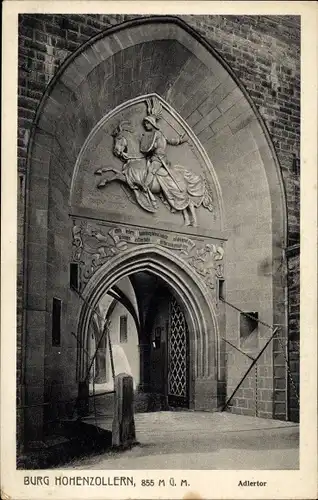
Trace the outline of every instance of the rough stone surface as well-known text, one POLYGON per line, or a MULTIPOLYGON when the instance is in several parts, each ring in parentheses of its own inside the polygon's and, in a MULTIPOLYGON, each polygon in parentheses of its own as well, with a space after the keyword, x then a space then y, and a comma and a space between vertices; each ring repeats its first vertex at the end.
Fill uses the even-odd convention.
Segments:
MULTIPOLYGON (((284 180, 288 214, 288 245, 297 245, 299 241, 299 204, 300 198, 299 175, 300 123, 300 22, 297 16, 183 16, 184 20, 201 34, 221 55, 241 81, 264 120, 278 156, 284 180)), ((18 385, 22 384, 23 306, 23 275, 24 207, 28 189, 26 161, 32 123, 44 92, 57 70, 72 53, 91 37, 112 26, 138 16, 110 15, 50 15, 29 14, 20 16, 19 25, 18 139, 19 200, 18 207, 18 343, 18 385)), ((242 114, 239 102, 239 91, 229 88, 230 82, 225 83, 212 95, 218 110, 209 116, 205 114, 204 104, 211 91, 212 79, 200 80, 200 68, 196 67, 192 74, 197 76, 188 87, 198 86, 189 104, 187 95, 174 96, 174 88, 168 89, 164 78, 157 73, 152 83, 169 94, 179 104, 182 114, 197 131, 199 137, 211 150, 215 150, 217 133, 229 138, 252 120, 248 112, 242 114)), ((299 255, 288 256, 289 341, 288 345, 292 376, 297 390, 299 383, 299 255)), ((251 407, 253 400, 251 382, 247 382, 233 404, 241 413, 256 412, 251 407)), ((127 48, 125 61, 121 61, 123 81, 129 84, 133 79, 137 89, 139 84, 135 70, 129 63, 132 55, 127 48)), ((43 133, 43 140, 36 153, 40 169, 48 168, 49 160, 44 144, 51 140, 49 135, 43 133)), ((85 97, 85 82, 77 97, 84 107, 86 115, 93 120, 99 110, 85 97)), ((265 416, 272 416, 271 394, 263 392, 259 402, 259 411, 265 416)), ((298 419, 298 407, 294 388, 290 386, 289 391, 290 419, 298 419)), ((150 75, 153 70, 151 46, 143 53, 150 75)), ((48 214, 39 211, 38 215, 40 223, 35 234, 35 245, 38 231, 45 231, 45 218, 48 214)), ((282 378, 275 376, 275 397, 279 399, 279 391, 284 390, 282 378)), ((260 370, 270 370, 264 377, 272 377, 272 360, 258 366, 260 370)), ((60 87, 59 94, 68 103, 70 98, 67 87, 60 87)), ((71 123, 76 117, 70 105, 70 114, 65 116, 65 123, 71 123)), ((68 153, 70 163, 77 155, 70 147, 68 153)), ((63 180, 66 191, 69 187, 70 180, 65 173, 63 180)), ((52 124, 43 122, 40 127, 50 132, 52 124)), ((104 78, 110 78, 110 68, 103 67, 104 78)), ((38 261, 36 255, 41 255, 41 249, 34 248, 33 260, 38 261)), ((38 302, 30 305, 38 309, 42 307, 39 296, 38 302)), ((123 85, 121 96, 128 92, 128 85, 123 85)), ((59 205, 59 192, 55 191, 55 203, 59 205)), ((22 404, 22 393, 18 393, 18 404, 22 404)), ((90 57, 92 61, 99 55, 92 53, 90 57)), ((282 413, 277 411, 277 418, 285 411, 278 406, 282 413)), ((187 75, 181 72, 180 81, 187 75)), ((56 103, 52 100, 53 110, 56 103)))
POLYGON ((115 391, 115 401, 114 416, 112 432, 112 445, 115 447, 126 447, 132 445, 136 439, 134 418, 133 403, 134 394, 133 393, 133 378, 127 374, 121 373, 115 377, 114 385, 115 391))
MULTIPOLYGON (((106 454, 83 458, 70 464, 66 464, 65 468, 104 470, 108 469, 127 470, 132 468, 137 469, 181 469, 234 470, 238 469, 255 471, 259 469, 269 470, 278 469, 282 470, 299 468, 299 427, 289 422, 281 422, 251 416, 233 415, 226 412, 166 412, 151 412, 135 415, 137 440, 142 445, 133 449, 128 455, 106 454)), ((108 429, 108 423, 105 417, 100 417, 97 424, 103 429, 108 429)), ((94 420, 92 416, 89 423, 94 424, 94 420)))
POLYGON ((289 363, 290 370, 289 377, 289 418, 294 421, 299 421, 299 395, 300 381, 299 377, 300 369, 300 297, 299 293, 300 285, 300 271, 299 248, 296 246, 288 258, 288 288, 289 294, 288 298, 289 302, 289 308, 288 312, 289 318, 289 339, 288 343, 289 363))
MULTIPOLYGON (((267 125, 277 152, 285 179, 289 210, 291 214, 289 221, 289 238, 291 244, 299 241, 299 223, 298 216, 299 187, 297 181, 297 169, 295 159, 299 158, 300 122, 300 19, 296 16, 182 16, 184 20, 193 27, 216 48, 242 82, 261 113, 267 125)), ((32 121, 44 90, 58 68, 69 55, 92 36, 120 22, 138 16, 72 15, 37 15, 29 14, 20 16, 19 33, 19 142, 18 146, 19 162, 19 171, 25 174, 26 152, 32 121)))

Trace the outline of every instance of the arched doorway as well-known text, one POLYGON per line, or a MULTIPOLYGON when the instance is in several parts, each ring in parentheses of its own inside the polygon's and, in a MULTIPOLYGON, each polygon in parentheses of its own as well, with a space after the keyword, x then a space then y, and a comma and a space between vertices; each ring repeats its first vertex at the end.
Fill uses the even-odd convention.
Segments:
MULTIPOLYGON (((124 372, 132 375, 135 394, 135 411, 164 410, 171 408, 189 408, 191 364, 189 344, 189 330, 183 305, 173 289, 160 277, 145 271, 139 271, 119 280, 115 286, 120 288, 124 281, 131 283, 130 297, 125 296, 126 301, 122 301, 122 297, 112 299, 112 289, 103 296, 97 308, 98 312, 93 311, 89 326, 85 350, 89 352, 85 369, 90 371, 87 378, 89 396, 96 399, 90 403, 90 407, 96 409, 107 405, 112 406, 112 400, 104 398, 100 404, 99 394, 111 393, 114 388, 114 376, 124 372), (102 329, 107 320, 109 324, 107 332, 102 329), (131 313, 135 301, 135 314, 131 313)), ((80 382, 80 391, 82 395, 83 387, 80 382)))
MULTIPOLYGON (((225 385, 224 345, 218 341, 218 333, 233 342, 240 342, 239 317, 235 310, 226 309, 218 300, 218 282, 223 279, 228 300, 241 309, 256 312, 265 323, 281 325, 282 336, 286 336, 286 289, 284 279, 284 250, 286 234, 285 202, 280 170, 264 124, 243 87, 216 50, 179 19, 164 16, 140 19, 122 24, 90 40, 66 61, 51 82, 39 109, 31 137, 29 155, 29 205, 26 253, 27 277, 26 325, 28 342, 25 346, 27 391, 29 403, 47 400, 53 394, 63 399, 77 398, 78 384, 84 372, 84 357, 76 364, 78 347, 70 332, 77 332, 80 338, 87 333, 90 315, 69 285, 69 265, 75 262, 81 269, 80 289, 91 305, 96 306, 103 294, 121 278, 135 272, 145 271, 158 275, 167 282, 184 307, 189 333, 189 350, 193 368, 189 381, 195 388, 189 398, 189 407, 217 407, 218 397, 234 388, 244 369, 233 353, 227 367, 228 379, 225 385), (131 190, 113 183, 111 189, 97 189, 95 172, 111 163, 113 168, 122 168, 122 162, 113 155, 113 131, 122 119, 134 118, 133 132, 139 134, 147 111, 147 100, 157 96, 162 106, 161 127, 169 139, 187 133, 189 143, 168 151, 170 162, 187 168, 186 176, 190 180, 193 173, 204 178, 210 195, 196 209, 198 226, 184 226, 181 211, 173 212, 163 202, 152 213, 141 209, 131 190), (52 346, 52 301, 59 300, 61 342, 52 346), (84 251, 74 259, 74 249, 84 251)), ((277 416, 275 401, 279 401, 279 416, 284 415, 284 400, 287 393, 286 375, 270 352, 264 359, 266 400, 260 402, 260 416, 277 416)), ((42 409, 28 411, 28 437, 41 435, 42 409)), ((258 333, 260 343, 267 341, 268 331, 260 326, 258 333)), ((237 412, 247 411, 243 396, 237 400, 237 412)))
POLYGON ((162 248, 143 244, 142 248, 126 250, 101 267, 91 278, 82 293, 82 305, 77 328, 79 343, 83 348, 78 350, 78 378, 82 398, 83 390, 83 382, 87 381, 87 371, 90 364, 86 353, 90 348, 90 328, 94 312, 105 295, 123 280, 128 278, 133 288, 136 299, 136 315, 139 319, 138 323, 140 371, 137 402, 141 409, 166 409, 171 406, 199 409, 216 408, 218 404, 218 385, 224 382, 219 378, 221 358, 219 352, 218 328, 214 307, 205 283, 196 276, 192 268, 171 252, 162 248))

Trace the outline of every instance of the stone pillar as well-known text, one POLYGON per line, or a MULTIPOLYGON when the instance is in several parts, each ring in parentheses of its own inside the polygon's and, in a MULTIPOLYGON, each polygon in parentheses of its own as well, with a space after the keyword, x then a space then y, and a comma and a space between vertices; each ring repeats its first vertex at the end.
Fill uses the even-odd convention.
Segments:
POLYGON ((136 441, 133 404, 133 377, 124 373, 120 373, 115 377, 114 386, 115 390, 114 401, 114 413, 112 431, 112 445, 115 447, 128 447, 133 445, 136 441))
MULTIPOLYGON (((37 309, 26 311, 26 336, 25 353, 24 392, 24 403, 27 407, 24 411, 24 444, 26 448, 35 448, 43 446, 44 432, 44 404, 45 400, 44 391, 44 370, 45 348, 45 333, 48 327, 48 315, 45 310, 44 302, 46 299, 45 296, 42 305, 43 310, 37 309)), ((28 299, 33 300, 33 297, 28 299)))
POLYGON ((200 378, 196 378, 194 386, 194 409, 200 411, 212 410, 216 410, 218 405, 217 389, 218 389, 216 377, 215 376, 200 378))

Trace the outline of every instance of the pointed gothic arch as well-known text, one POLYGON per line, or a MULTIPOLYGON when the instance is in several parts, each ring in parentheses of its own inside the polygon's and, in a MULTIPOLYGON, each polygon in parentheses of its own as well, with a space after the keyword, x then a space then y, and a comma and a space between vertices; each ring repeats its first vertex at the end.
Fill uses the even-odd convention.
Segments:
MULTIPOLYGON (((95 273, 87 284, 83 291, 83 297, 85 301, 82 306, 77 327, 77 336, 82 346, 87 346, 87 340, 92 313, 99 301, 116 282, 126 276, 132 275, 141 271, 145 271, 158 277, 167 284, 183 308, 189 331, 190 367, 191 372, 190 381, 190 401, 193 408, 200 408, 200 388, 205 386, 204 391, 210 391, 211 408, 218 406, 218 382, 219 346, 220 342, 218 325, 215 308, 205 283, 200 279, 189 265, 170 251, 154 245, 142 245, 139 249, 134 248, 127 250, 112 258, 95 273)), ((79 382, 83 381, 87 374, 87 358, 85 354, 86 349, 78 349, 78 376, 79 382)))
MULTIPOLYGON (((212 165, 226 223, 216 229, 212 222, 200 230, 189 228, 187 232, 191 238, 213 238, 227 243, 225 276, 228 298, 241 308, 258 309, 268 323, 282 325, 282 334, 286 336, 286 289, 284 281, 284 252, 287 228, 285 196, 280 168, 265 125, 258 111, 236 75, 212 46, 180 19, 167 16, 153 16, 123 23, 93 37, 66 60, 49 84, 38 109, 32 130, 28 153, 28 206, 25 254, 26 272, 26 326, 28 342, 24 353, 31 362, 25 368, 30 405, 34 393, 38 399, 45 399, 45 376, 50 373, 51 355, 37 363, 37 379, 30 375, 34 365, 34 347, 40 339, 50 351, 51 303, 53 296, 60 297, 65 305, 62 328, 66 334, 77 322, 81 304, 69 288, 69 266, 73 252, 72 229, 74 217, 105 222, 105 215, 97 208, 70 205, 70 195, 76 165, 83 146, 99 122, 123 104, 142 96, 156 94, 166 103, 170 113, 175 110, 182 123, 194 136, 212 165)), ((233 312, 222 310, 217 319, 219 329, 229 336, 237 329, 237 318, 233 312)), ((76 362, 70 369, 70 385, 64 391, 76 395, 76 362)), ((28 425, 30 438, 38 433, 38 425, 31 418, 28 425)), ((68 338, 65 342, 69 353, 75 347, 68 338)), ((129 205, 120 220, 124 222, 130 209, 129 205)), ((60 357, 61 371, 67 355, 60 357)), ((271 365, 271 374, 274 378, 275 365, 271 365)))

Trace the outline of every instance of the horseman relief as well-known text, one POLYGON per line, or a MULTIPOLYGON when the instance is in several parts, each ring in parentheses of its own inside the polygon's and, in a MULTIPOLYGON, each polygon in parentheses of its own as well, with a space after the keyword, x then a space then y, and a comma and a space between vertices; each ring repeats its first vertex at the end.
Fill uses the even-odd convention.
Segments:
POLYGON ((135 132, 130 122, 124 121, 119 124, 112 133, 113 139, 113 154, 121 160, 123 165, 121 170, 111 167, 99 168, 94 174, 101 175, 107 172, 112 173, 111 177, 103 178, 98 184, 98 188, 104 188, 108 183, 116 180, 123 183, 133 191, 137 203, 145 210, 153 213, 157 211, 159 202, 163 203, 173 212, 182 212, 185 225, 197 226, 196 208, 202 206, 213 213, 214 209, 211 195, 207 188, 206 181, 199 175, 189 170, 184 166, 171 163, 167 155, 167 146, 180 147, 189 140, 184 134, 177 137, 171 137, 164 134, 160 127, 160 120, 162 116, 162 106, 159 100, 154 97, 146 100, 147 108, 147 114, 143 120, 143 133, 140 137, 135 132))

